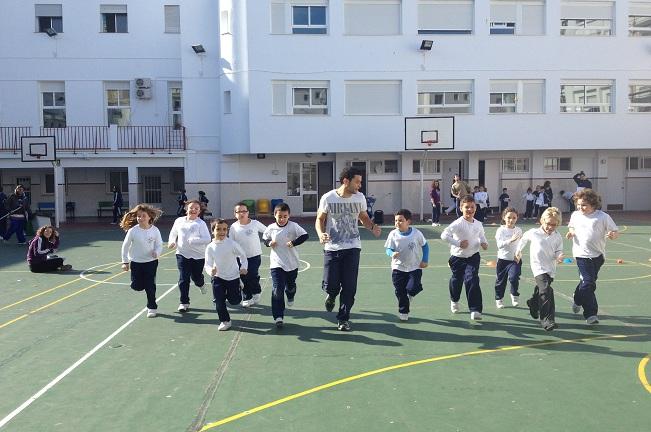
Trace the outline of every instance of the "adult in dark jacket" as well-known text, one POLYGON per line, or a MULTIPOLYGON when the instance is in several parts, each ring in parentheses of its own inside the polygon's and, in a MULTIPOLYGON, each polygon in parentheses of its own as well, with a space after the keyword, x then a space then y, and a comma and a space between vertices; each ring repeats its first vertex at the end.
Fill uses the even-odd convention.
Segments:
POLYGON ((588 180, 584 172, 585 171, 581 171, 575 175, 574 174, 573 179, 577 185, 577 192, 581 191, 582 189, 587 188, 592 189, 592 184, 590 180, 588 180))
POLYGON ((5 207, 9 216, 9 229, 3 237, 5 241, 10 239, 14 232, 16 233, 18 244, 26 244, 25 233, 24 232, 27 220, 31 212, 28 199, 24 191, 24 186, 20 184, 16 186, 14 193, 7 198, 5 207))
POLYGON ((0 185, 0 237, 3 239, 6 233, 7 219, 6 214, 7 216, 7 211, 5 207, 7 196, 3 191, 2 187, 0 185))
POLYGON ((38 229, 35 236, 30 243, 27 254, 27 261, 31 272, 38 273, 57 271, 63 271, 70 270, 72 266, 63 264, 64 259, 53 254, 57 251, 59 244, 59 236, 57 231, 49 224, 38 229))
POLYGON ((113 219, 112 224, 117 224, 122 215, 123 198, 121 192, 117 186, 113 186, 113 219))

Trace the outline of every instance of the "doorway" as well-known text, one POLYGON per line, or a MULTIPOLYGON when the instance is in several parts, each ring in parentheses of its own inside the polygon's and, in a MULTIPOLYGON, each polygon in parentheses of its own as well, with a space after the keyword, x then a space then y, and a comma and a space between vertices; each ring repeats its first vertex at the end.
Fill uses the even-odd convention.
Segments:
POLYGON ((606 198, 605 202, 606 210, 624 210, 625 207, 624 202, 626 192, 625 187, 626 159, 624 158, 608 158, 608 179, 606 183, 606 198))

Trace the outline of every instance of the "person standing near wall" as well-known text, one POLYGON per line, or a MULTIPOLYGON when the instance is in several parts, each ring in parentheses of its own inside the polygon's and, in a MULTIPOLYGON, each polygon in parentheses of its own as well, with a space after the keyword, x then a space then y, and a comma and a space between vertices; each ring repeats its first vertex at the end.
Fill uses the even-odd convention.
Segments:
POLYGON ((460 202, 462 198, 471 193, 470 187, 464 182, 459 174, 454 174, 454 182, 451 187, 451 194, 455 199, 455 206, 456 216, 461 217, 460 202))
POLYGON ((117 224, 119 219, 122 217, 122 213, 123 199, 121 192, 117 186, 113 186, 112 193, 113 191, 113 219, 112 224, 117 224))

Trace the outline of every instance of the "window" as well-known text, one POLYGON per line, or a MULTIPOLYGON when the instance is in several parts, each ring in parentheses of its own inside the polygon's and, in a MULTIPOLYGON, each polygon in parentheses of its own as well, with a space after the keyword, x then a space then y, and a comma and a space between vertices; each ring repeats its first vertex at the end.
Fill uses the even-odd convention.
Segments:
POLYGON ((612 112, 611 98, 613 82, 599 82, 589 83, 567 82, 561 84, 560 105, 560 112, 573 113, 579 112, 583 113, 592 112, 612 112))
POLYGON ((280 115, 302 114, 311 115, 327 115, 329 111, 328 102, 328 89, 329 85, 328 81, 272 81, 272 110, 273 114, 280 115))
POLYGON ((326 15, 326 6, 292 6, 292 34, 327 34, 326 15))
POLYGON ((222 10, 220 13, 220 30, 221 34, 231 34, 231 21, 230 17, 231 11, 229 10, 222 10))
POLYGON ((387 174, 398 173, 398 160, 375 160, 370 162, 370 174, 387 174))
POLYGON ((647 82, 631 82, 629 86, 629 112, 651 112, 651 81, 647 82))
POLYGON ((401 112, 401 81, 345 81, 345 113, 348 115, 399 115, 401 112))
MULTIPOLYGON (((180 33, 180 5, 164 5, 165 32, 166 33, 180 33)), ((126 33, 126 26, 125 31, 126 33)), ((126 21, 126 15, 125 18, 126 21)))
POLYGON ((297 87, 293 89, 293 114, 328 114, 327 97, 327 88, 313 88, 297 87))
POLYGON ((171 170, 171 194, 175 195, 181 190, 185 189, 185 185, 184 170, 171 170))
POLYGON ((627 157, 627 164, 628 170, 651 170, 651 156, 643 156, 645 157, 639 156, 641 157, 627 157))
POLYGON ((155 204, 160 204, 162 201, 162 182, 160 176, 152 175, 144 175, 142 178, 142 184, 144 199, 144 203, 155 204))
POLYGON ((543 165, 544 171, 571 171, 571 158, 551 157, 553 158, 544 158, 543 165))
POLYGON ((490 34, 495 35, 503 34, 510 35, 544 35, 545 4, 543 0, 491 0, 490 7, 490 34))
POLYGON ((300 163, 296 162, 289 162, 287 165, 287 196, 300 196, 300 163))
POLYGON ((35 4, 36 28, 37 32, 44 32, 50 28, 54 29, 57 33, 63 33, 62 14, 62 4, 35 4))
POLYGON ((544 113, 544 81, 540 80, 490 80, 490 90, 489 113, 544 113))
POLYGON ((344 0, 344 34, 349 35, 397 35, 401 34, 401 0, 344 0))
POLYGON ((42 115, 42 125, 46 128, 65 128, 66 126, 65 91, 63 82, 46 82, 40 83, 41 91, 42 115))
POLYGON ((45 189, 44 194, 54 194, 55 192, 55 187, 54 174, 45 174, 45 189))
POLYGON ((223 113, 226 114, 231 114, 232 112, 231 91, 227 90, 228 91, 224 91, 223 108, 223 113))
POLYGON ((629 3, 629 14, 628 18, 629 36, 651 36, 651 2, 632 2, 629 3))
POLYGON ((508 159, 502 159, 502 172, 507 173, 525 173, 529 172, 529 158, 510 158, 508 159))
POLYGON ((180 83, 172 83, 169 88, 171 125, 176 129, 180 129, 183 125, 182 104, 182 89, 180 83))
POLYGON ((419 81, 417 85, 417 113, 420 115, 450 113, 472 113, 471 95, 472 81, 468 80, 466 81, 419 81))
POLYGON ((108 185, 109 187, 107 192, 111 193, 113 189, 116 185, 121 193, 128 193, 128 171, 109 171, 109 180, 108 185))
POLYGON ((130 123, 130 97, 129 82, 114 82, 105 84, 106 92, 107 114, 107 121, 109 125, 128 126, 130 123))
POLYGON ((127 20, 127 5, 100 5, 101 23, 101 32, 106 33, 127 33, 128 29, 127 20))
POLYGON ((561 4, 561 11, 560 34, 567 36, 612 36, 613 12, 614 5, 612 2, 598 1, 592 2, 570 1, 563 1, 561 4))
POLYGON ((436 174, 440 173, 441 169, 441 160, 434 160, 428 159, 426 160, 413 160, 412 165, 412 170, 413 174, 420 173, 421 166, 424 166, 424 174, 436 174))
POLYGON ((474 0, 419 0, 418 5, 418 34, 471 34, 473 30, 474 12, 474 0))

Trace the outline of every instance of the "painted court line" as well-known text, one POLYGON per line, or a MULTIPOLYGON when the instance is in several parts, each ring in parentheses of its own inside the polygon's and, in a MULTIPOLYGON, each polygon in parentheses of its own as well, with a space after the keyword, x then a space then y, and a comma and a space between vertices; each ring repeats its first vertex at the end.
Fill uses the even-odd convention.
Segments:
MULTIPOLYGON (((24 402, 18 407, 0 421, 0 428, 1 428, 14 418, 68 375, 103 347, 132 323, 142 314, 148 309, 144 308, 136 314, 105 339, 65 370, 49 383, 24 402)), ((157 301, 160 301, 179 285, 175 284, 158 298, 157 301)))
POLYGON ((648 380, 647 380, 645 372, 645 368, 651 358, 651 353, 641 360, 638 366, 638 377, 644 388, 650 393, 651 393, 651 384, 649 384, 648 380))
POLYGON ((646 335, 644 334, 633 334, 631 335, 608 335, 591 337, 576 339, 567 339, 534 343, 531 344, 510 346, 499 348, 466 352, 462 353, 440 356, 394 365, 366 372, 327 383, 259 406, 239 413, 215 422, 206 424, 199 432, 206 431, 262 411, 320 391, 329 389, 336 386, 383 373, 414 366, 440 361, 492 353, 517 350, 541 346, 583 342, 601 339, 626 338, 646 335))

